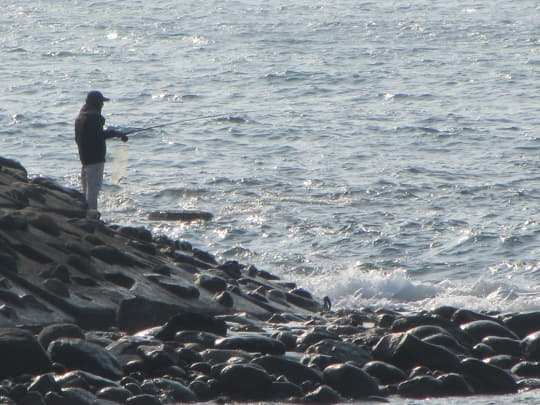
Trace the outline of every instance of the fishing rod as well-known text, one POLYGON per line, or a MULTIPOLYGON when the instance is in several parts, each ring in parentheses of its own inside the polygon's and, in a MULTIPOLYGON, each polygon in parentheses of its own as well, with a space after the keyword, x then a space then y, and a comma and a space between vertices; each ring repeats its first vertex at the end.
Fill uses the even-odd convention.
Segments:
MULTIPOLYGON (((181 120, 173 122, 156 125, 143 128, 136 129, 124 132, 122 133, 125 135, 141 132, 153 129, 169 126, 181 123, 197 120, 208 119, 213 118, 230 115, 230 113, 221 113, 223 114, 218 114, 199 117, 181 120)), ((245 111, 242 113, 248 113, 254 111, 245 111)))

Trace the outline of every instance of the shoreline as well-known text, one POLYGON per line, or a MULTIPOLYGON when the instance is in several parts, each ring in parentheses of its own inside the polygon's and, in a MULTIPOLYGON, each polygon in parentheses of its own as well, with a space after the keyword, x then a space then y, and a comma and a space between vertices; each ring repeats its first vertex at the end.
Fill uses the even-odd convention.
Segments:
POLYGON ((417 398, 503 394, 540 388, 540 312, 513 314, 490 314, 449 307, 407 315, 381 309, 366 308, 331 311, 321 298, 313 297, 310 292, 254 266, 231 261, 220 263, 212 254, 192 247, 190 243, 152 235, 147 229, 114 225, 86 218, 86 206, 81 194, 42 177, 29 180, 25 168, 18 162, 0 157, 0 354, 6 359, 1 367, 0 399, 5 403, 82 404, 150 404, 217 401, 262 401, 334 403, 355 399, 384 400, 390 396, 417 398))

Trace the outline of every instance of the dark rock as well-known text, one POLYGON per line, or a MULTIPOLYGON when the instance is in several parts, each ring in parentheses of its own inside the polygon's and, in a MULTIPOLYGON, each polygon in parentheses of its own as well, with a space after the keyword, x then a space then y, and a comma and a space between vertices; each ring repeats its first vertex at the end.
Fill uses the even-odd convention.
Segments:
POLYGON ((125 405, 162 405, 162 403, 156 396, 149 394, 139 394, 141 395, 137 395, 127 398, 125 401, 125 405))
POLYGON ((468 396, 474 394, 474 390, 468 383, 464 377, 460 374, 454 373, 450 373, 448 374, 444 374, 436 378, 442 383, 440 390, 440 394, 446 396, 468 396))
POLYGON ((251 361, 254 356, 253 354, 239 350, 208 349, 201 351, 201 354, 204 361, 214 364, 226 363, 232 358, 242 359, 246 362, 251 361))
POLYGON ((335 403, 342 402, 343 400, 337 391, 330 387, 326 385, 321 385, 314 390, 306 394, 303 398, 303 402, 308 403, 320 404, 331 403, 335 403))
POLYGON ((504 337, 519 340, 518 336, 510 330, 501 324, 494 321, 488 320, 477 320, 461 325, 461 329, 474 339, 473 340, 477 343, 483 339, 488 336, 493 336, 504 337))
POLYGON ((353 343, 349 342, 327 339, 310 346, 307 348, 306 353, 310 354, 314 354, 314 353, 327 355, 335 358, 341 362, 354 361, 360 368, 369 361, 372 360, 370 352, 362 347, 353 343))
POLYGON ((150 231, 143 227, 134 227, 127 226, 123 227, 119 227, 117 230, 119 234, 131 239, 137 239, 144 242, 152 242, 153 239, 150 231))
POLYGON ((105 387, 118 386, 117 383, 109 379, 81 370, 74 370, 61 375, 55 376, 56 382, 61 388, 76 387, 84 389, 91 392, 95 392, 105 387))
POLYGON ((228 261, 216 267, 218 269, 223 271, 230 277, 234 279, 238 279, 242 276, 241 271, 243 267, 241 264, 236 261, 228 261))
POLYGON ((57 237, 59 236, 61 232, 60 228, 58 224, 51 216, 47 215, 38 215, 37 217, 29 220, 29 223, 33 226, 39 229, 44 232, 57 237))
POLYGON ((322 374, 320 371, 304 365, 296 361, 285 356, 266 355, 255 359, 251 362, 264 368, 269 373, 275 375, 283 375, 290 381, 297 384, 301 384, 305 381, 312 381, 319 384, 322 380, 322 374))
POLYGON ((451 318, 451 322, 462 325, 463 324, 481 320, 496 321, 493 317, 473 311, 466 309, 457 309, 454 313, 451 318))
POLYGON ((189 330, 193 330, 207 332, 222 336, 225 336, 227 332, 227 327, 224 321, 210 315, 194 312, 187 312, 183 313, 179 313, 170 318, 159 333, 155 337, 162 340, 173 340, 178 331, 189 330))
POLYGON ((273 381, 271 389, 273 399, 274 398, 281 399, 293 397, 301 397, 304 393, 300 386, 289 381, 273 381))
POLYGON ((263 335, 249 334, 244 334, 242 335, 237 335, 220 339, 215 342, 215 346, 217 349, 242 350, 249 352, 280 355, 285 353, 285 347, 283 343, 278 340, 263 335))
POLYGON ((47 290, 60 297, 62 297, 66 298, 70 296, 69 290, 65 283, 55 278, 51 278, 43 281, 43 285, 47 290))
POLYGON ((528 360, 535 361, 540 361, 540 331, 537 331, 530 334, 525 337, 521 342, 521 346, 524 357, 528 360))
POLYGON ((490 346, 483 343, 477 343, 473 348, 471 352, 473 356, 481 359, 491 357, 496 355, 497 354, 495 350, 490 346))
POLYGON ((332 356, 320 354, 316 354, 312 355, 306 355, 302 357, 302 363, 309 367, 313 367, 319 370, 323 370, 330 365, 335 364, 342 363, 338 359, 332 356))
POLYGON ((123 372, 121 366, 117 358, 108 351, 100 346, 81 339, 70 339, 62 338, 52 342, 49 346, 48 351, 53 361, 58 362, 64 365, 69 369, 80 369, 107 378, 114 380, 123 377, 123 372))
POLYGON ((31 374, 36 373, 45 373, 51 370, 51 361, 47 354, 34 335, 27 331, 22 329, 14 329, 6 328, 0 330, 0 360, 0 379, 18 376, 16 375, 27 373, 31 374))
POLYGON ((496 394, 515 393, 517 390, 517 384, 513 377, 506 371, 498 367, 487 364, 477 359, 471 358, 467 358, 461 361, 461 372, 475 391, 475 393, 486 394, 496 394))
POLYGON ((198 288, 194 285, 186 283, 181 283, 178 281, 171 281, 160 275, 155 274, 151 274, 146 276, 149 280, 154 282, 161 287, 174 294, 180 297, 188 299, 196 299, 200 296, 200 292, 198 288))
POLYGON ((170 379, 164 378, 158 378, 153 380, 155 384, 161 392, 165 393, 168 399, 175 402, 191 402, 197 399, 196 395, 190 389, 184 385, 176 381, 170 379))
POLYGON ((320 312, 322 307, 320 303, 316 301, 311 298, 307 298, 304 296, 297 293, 286 292, 286 296, 287 302, 304 309, 315 312, 320 312))
POLYGON ((483 359, 484 363, 491 365, 504 369, 510 369, 516 364, 520 361, 520 358, 518 357, 502 354, 497 355, 483 359))
POLYGON ((0 229, 7 231, 16 231, 20 230, 23 231, 27 230, 28 226, 28 220, 25 215, 19 212, 14 212, 0 217, 0 229))
POLYGON ((335 340, 339 341, 341 339, 337 334, 330 332, 324 327, 317 327, 312 329, 305 332, 297 338, 297 344, 305 348, 323 340, 335 340))
POLYGON ((407 377, 404 371, 393 365, 380 361, 370 361, 364 365, 363 370, 373 377, 375 377, 380 383, 385 385, 390 384, 396 384, 406 380, 407 377))
POLYGON ((105 400, 109 400, 120 403, 124 403, 127 399, 133 395, 128 389, 121 387, 105 387, 101 389, 96 394, 97 398, 105 400))
POLYGON ((164 369, 177 363, 177 355, 173 348, 167 347, 163 345, 140 345, 137 349, 137 353, 140 354, 144 361, 147 369, 151 370, 158 369, 164 369))
POLYGON ((276 333, 272 336, 272 337, 280 341, 284 344, 286 350, 294 350, 296 347, 297 341, 297 337, 293 334, 289 332, 285 331, 280 331, 276 333))
POLYGON ((18 405, 46 405, 46 403, 43 396, 40 392, 34 391, 28 391, 26 394, 17 400, 18 405))
POLYGON ((192 330, 187 330, 185 331, 180 331, 175 334, 174 341, 181 343, 195 343, 200 345, 206 348, 213 348, 218 336, 212 333, 196 331, 192 330))
POLYGON ((442 382, 434 377, 426 375, 425 375, 412 378, 399 384, 397 391, 400 396, 411 398, 424 398, 438 396, 441 394, 442 382))
POLYGON ((225 391, 233 398, 240 398, 263 399, 268 397, 271 393, 273 378, 265 371, 252 365, 242 364, 235 364, 227 366, 221 370, 219 378, 225 391))
POLYGON ((18 252, 24 256, 40 264, 49 264, 55 262, 52 258, 36 249, 28 245, 22 244, 12 244, 13 248, 18 252))
POLYGON ((157 301, 151 299, 145 296, 136 296, 136 297, 124 299, 120 303, 117 314, 117 326, 123 331, 133 332, 162 324, 180 311, 181 307, 170 303, 157 301))
POLYGON ((519 338, 522 339, 533 332, 540 331, 540 311, 534 311, 536 312, 531 312, 506 316, 503 320, 504 325, 515 333, 516 333, 519 338))
POLYGON ((232 294, 228 291, 222 291, 216 295, 215 299, 219 304, 229 308, 232 308, 234 304, 234 300, 232 294))
POLYGON ((202 211, 194 210, 185 210, 181 211, 153 211, 148 214, 148 219, 154 221, 184 221, 186 222, 198 220, 208 221, 212 219, 213 215, 211 213, 202 211))
POLYGON ((90 250, 90 254, 95 257, 109 264, 125 266, 135 266, 139 264, 135 259, 113 246, 96 246, 90 250))
POLYGON ((106 280, 119 286, 128 289, 132 288, 135 283, 134 279, 126 275, 121 272, 108 272, 103 275, 105 279, 106 280))
POLYGON ((432 370, 436 370, 452 372, 459 370, 459 358, 448 350, 440 346, 429 344, 407 333, 403 334, 393 334, 387 335, 380 339, 373 349, 373 357, 378 360, 388 362, 402 369, 407 370, 419 365, 425 366, 432 370))
MULTIPOLYGON (((69 387, 61 390, 61 396, 63 400, 62 404, 93 405, 96 403, 97 399, 94 394, 84 389, 76 387, 69 387)), ((49 402, 47 399, 47 405, 49 402)))
POLYGON ((325 384, 333 388, 343 396, 351 398, 365 398, 378 393, 378 385, 374 378, 360 368, 350 363, 342 363, 329 366, 323 371, 323 379, 325 384))
POLYGON ((224 278, 216 276, 205 274, 198 274, 194 282, 201 287, 211 292, 217 293, 226 290, 227 286, 227 282, 224 278))
POLYGON ((540 362, 522 361, 513 366, 511 370, 513 374, 522 377, 531 377, 540 378, 540 362))
POLYGON ((37 391, 44 395, 50 391, 60 391, 60 386, 56 381, 52 373, 47 373, 36 376, 28 387, 28 391, 37 391))
POLYGON ((471 350, 462 345, 452 336, 446 333, 438 333, 440 334, 435 334, 422 339, 424 342, 444 347, 452 352, 456 354, 469 354, 471 350))

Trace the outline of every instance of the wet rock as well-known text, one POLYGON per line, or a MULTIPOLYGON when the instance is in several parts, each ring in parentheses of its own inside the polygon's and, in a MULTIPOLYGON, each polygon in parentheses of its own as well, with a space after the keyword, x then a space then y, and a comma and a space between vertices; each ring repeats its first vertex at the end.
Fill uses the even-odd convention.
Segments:
POLYGON ((483 359, 485 363, 504 369, 510 369, 516 364, 520 361, 520 358, 518 357, 502 354, 497 355, 483 359))
POLYGON ((331 340, 324 340, 308 347, 305 353, 312 354, 316 353, 331 356, 342 362, 352 361, 361 367, 366 363, 372 359, 369 351, 360 346, 350 342, 341 341, 331 340))
POLYGON ((174 341, 181 343, 195 343, 200 345, 205 348, 213 348, 215 342, 219 336, 213 333, 196 331, 190 330, 185 331, 180 331, 175 334, 174 341))
POLYGON ((214 346, 218 349, 241 350, 249 352, 280 355, 285 353, 285 345, 280 341, 266 336, 253 334, 243 334, 217 340, 214 346))
POLYGON ((154 282, 161 287, 174 294, 182 298, 191 299, 196 299, 200 297, 200 292, 198 288, 194 285, 186 283, 182 283, 178 281, 172 281, 168 280, 161 275, 152 274, 146 276, 149 280, 154 282))
POLYGON ((215 299, 219 304, 229 308, 233 307, 234 303, 234 300, 232 294, 228 291, 222 291, 216 295, 215 299))
POLYGON ((154 221, 184 221, 186 222, 198 220, 208 221, 212 219, 213 215, 209 212, 194 210, 183 210, 181 211, 153 211, 148 214, 148 219, 154 221))
POLYGON ((131 392, 125 388, 121 387, 104 387, 98 391, 96 395, 98 399, 105 400, 109 400, 120 403, 124 403, 127 399, 132 396, 131 392))
POLYGON ((496 355, 497 354, 495 350, 490 346, 486 344, 482 343, 477 343, 473 348, 471 352, 473 356, 481 359, 491 357, 496 355))
POLYGON ((238 279, 242 276, 241 269, 242 271, 243 267, 241 264, 236 261, 228 261, 216 267, 217 269, 221 270, 226 273, 229 277, 234 279, 238 279))
POLYGON ((184 385, 176 381, 170 379, 164 378, 159 378, 152 380, 160 391, 165 394, 169 401, 180 402, 191 402, 196 400, 197 398, 193 391, 184 385))
POLYGON ((477 359, 471 358, 466 358, 461 363, 461 372, 465 377, 476 393, 487 394, 498 394, 513 393, 517 391, 517 384, 513 377, 506 371, 498 367, 487 364, 477 359))
POLYGON ((540 362, 522 361, 513 366, 511 370, 514 375, 521 377, 531 377, 540 378, 540 362))
POLYGON ((196 312, 187 312, 183 313, 180 313, 169 319, 160 332, 155 337, 162 340, 173 340, 178 331, 187 330, 193 330, 207 332, 221 336, 225 336, 227 332, 227 326, 224 321, 210 315, 196 312))
POLYGON ((156 396, 149 394, 139 394, 141 395, 137 395, 127 398, 125 401, 125 405, 162 405, 162 402, 156 396))
POLYGON ((90 250, 90 254, 95 257, 109 264, 125 266, 137 266, 139 263, 133 258, 127 254, 121 251, 117 248, 113 246, 96 246, 90 250))
POLYGON ((0 330, 0 359, 3 359, 0 363, 0 379, 11 377, 26 373, 45 373, 50 371, 52 363, 49 357, 34 335, 27 331, 22 329, 16 329, 6 328, 0 330))
POLYGON ((40 375, 36 376, 28 387, 28 391, 37 391, 44 395, 50 391, 60 391, 60 385, 56 381, 52 373, 48 373, 40 375))
POLYGON ((297 344, 297 337, 293 334, 289 332, 285 331, 278 331, 280 332, 275 333, 272 337, 280 341, 284 344, 286 350, 293 350, 296 348, 297 344))
POLYGON ((82 388, 91 392, 95 392, 105 387, 119 386, 117 383, 109 379, 81 370, 75 370, 73 371, 67 372, 61 375, 56 375, 55 377, 57 385, 62 388, 75 387, 82 388))
POLYGON ((65 283, 55 278, 51 278, 53 279, 48 279, 43 282, 43 286, 49 291, 58 296, 66 298, 70 296, 70 292, 65 283))
POLYGON ((535 361, 540 361, 540 331, 532 333, 525 337, 521 342, 521 346, 524 357, 528 360, 535 361))
POLYGON ((442 382, 434 377, 428 375, 425 375, 412 378, 399 384, 397 391, 400 396, 411 398, 424 398, 438 396, 441 394, 442 382))
POLYGON ((448 374, 444 374, 436 378, 441 382, 440 394, 444 396, 468 396, 474 394, 474 390, 468 383, 464 377, 460 374, 454 373, 450 373, 448 374))
POLYGON ((221 370, 219 378, 225 391, 233 398, 242 398, 263 399, 268 397, 271 393, 273 378, 265 371, 252 365, 242 364, 235 364, 227 366, 221 370))
POLYGON ((373 377, 375 377, 380 383, 385 385, 392 384, 396 384, 404 381, 407 377, 404 371, 393 365, 380 361, 370 361, 364 365, 363 370, 373 377))
POLYGON ((50 215, 43 214, 39 215, 35 218, 30 219, 29 222, 31 225, 50 235, 58 237, 61 232, 61 230, 58 224, 50 215))
POLYGON ((384 361, 393 364, 402 369, 407 370, 419 365, 425 366, 432 370, 438 370, 451 372, 459 370, 459 358, 448 350, 440 346, 429 344, 407 333, 402 334, 389 334, 380 339, 373 349, 373 357, 378 360, 384 361))
POLYGON ((333 388, 343 396, 350 398, 365 398, 378 393, 378 385, 374 378, 360 368, 350 363, 342 363, 329 366, 323 371, 323 379, 325 384, 333 388))
POLYGON ((23 231, 27 230, 28 226, 28 221, 25 215, 19 212, 14 212, 0 217, 0 229, 6 231, 23 231))
POLYGON ((34 391, 27 391, 21 398, 17 398, 17 401, 18 405, 46 405, 46 403, 43 396, 40 392, 34 391))
POLYGON ((515 333, 521 339, 532 333, 540 330, 540 311, 534 311, 536 312, 531 312, 506 316, 503 320, 504 325, 515 333))
POLYGON ((242 359, 244 363, 251 361, 254 356, 254 354, 238 350, 211 349, 206 349, 200 353, 204 361, 212 363, 210 364, 215 364, 226 363, 232 358, 242 359))
MULTIPOLYGON (((63 389, 60 394, 62 399, 61 404, 66 404, 89 405, 94 405, 97 400, 96 396, 92 393, 84 389, 76 387, 71 387, 63 389)), ((47 399, 47 405, 49 402, 47 399)))
POLYGON ((323 340, 334 340, 338 341, 342 339, 336 334, 329 331, 323 327, 316 327, 305 332, 297 338, 297 344, 302 347, 305 348, 323 340))
POLYGON ((266 355, 255 359, 251 362, 262 367, 269 373, 275 375, 283 375, 290 381, 297 384, 301 384, 306 381, 311 381, 319 384, 322 380, 322 374, 320 371, 304 365, 301 363, 285 356, 266 355))
POLYGON ((304 393, 300 386, 289 381, 284 378, 278 378, 278 380, 273 382, 271 390, 273 398, 281 399, 293 397, 301 397, 304 393))
POLYGON ((518 336, 510 330, 504 326, 494 321, 488 320, 477 320, 461 325, 461 329, 474 339, 475 343, 482 341, 485 337, 489 336, 493 336, 504 337, 519 340, 518 336))
POLYGON ((198 274, 195 280, 195 284, 199 285, 202 288, 214 293, 218 293, 226 290, 227 286, 227 282, 224 278, 216 276, 205 274, 198 274))
POLYGON ((108 351, 100 346, 81 339, 70 339, 62 338, 52 342, 49 346, 48 351, 53 361, 61 363, 69 369, 80 369, 110 379, 119 379, 124 375, 120 364, 116 358, 108 351))
POLYGON ((335 403, 342 402, 343 400, 337 391, 330 387, 326 385, 321 385, 314 390, 306 394, 303 398, 302 402, 309 403, 323 404, 328 403, 335 403))

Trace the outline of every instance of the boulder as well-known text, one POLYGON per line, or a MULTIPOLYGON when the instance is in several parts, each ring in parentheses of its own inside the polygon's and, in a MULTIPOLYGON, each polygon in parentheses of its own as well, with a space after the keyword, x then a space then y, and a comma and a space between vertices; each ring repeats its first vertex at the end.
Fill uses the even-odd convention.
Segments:
POLYGON ((281 341, 263 335, 250 333, 248 334, 237 335, 216 340, 215 343, 215 348, 218 349, 245 350, 243 351, 265 354, 269 354, 280 355, 285 353, 285 346, 281 341))
POLYGON ((260 368, 253 365, 245 364, 235 364, 224 367, 221 371, 219 377, 224 389, 231 397, 241 399, 247 398, 252 399, 261 399, 268 398, 271 393, 273 378, 267 372, 260 368))
POLYGON ((418 376, 405 381, 399 384, 397 391, 400 396, 411 398, 424 398, 438 396, 441 394, 442 382, 434 377, 427 375, 421 375, 423 376, 418 376))
POLYGON ((521 342, 521 348, 525 359, 533 361, 540 361, 540 331, 538 331, 530 334, 525 337, 521 342))
POLYGON ((540 362, 523 361, 513 366, 511 370, 514 375, 521 377, 527 377, 540 378, 540 362))
POLYGON ((48 351, 50 356, 53 361, 60 363, 68 369, 73 370, 79 369, 107 378, 114 380, 120 379, 123 375, 122 367, 116 357, 107 350, 99 345, 80 339, 61 338, 52 342, 49 346, 48 351))
POLYGON ((480 342, 483 339, 488 336, 492 336, 505 337, 513 339, 519 340, 519 338, 516 334, 506 327, 497 322, 490 320, 479 320, 466 323, 461 325, 461 329, 469 335, 474 341, 476 343, 480 342))
POLYGON ((498 394, 515 393, 517 390, 517 386, 516 382, 510 373, 500 368, 486 363, 477 359, 471 358, 467 358, 461 361, 461 372, 477 394, 498 394))
POLYGON ((0 330, 0 379, 11 377, 26 373, 31 374, 45 373, 51 370, 51 360, 34 335, 28 331, 22 329, 6 328, 0 330))
POLYGON ((378 360, 388 362, 402 369, 407 370, 419 365, 427 367, 432 370, 437 370, 450 372, 459 370, 459 360, 455 354, 440 346, 427 343, 419 339, 408 333, 402 334, 390 334, 381 338, 373 348, 373 357, 378 360))
POLYGON ((324 383, 334 389, 344 397, 353 398, 364 398, 375 395, 379 392, 378 385, 375 379, 362 369, 351 363, 342 363, 329 366, 324 370, 323 375, 324 383))
POLYGON ((382 361, 370 361, 364 365, 363 370, 367 372, 370 375, 376 378, 380 383, 385 385, 390 384, 394 384, 399 383, 404 381, 407 377, 404 371, 393 365, 382 361))
POLYGON ((216 335, 225 336, 227 332, 227 327, 225 321, 206 314, 195 312, 186 312, 182 313, 179 313, 170 318, 159 333, 155 337, 162 340, 173 340, 177 332, 187 330, 208 332, 216 335))
POLYGON ((340 362, 354 361, 360 367, 372 359, 369 351, 358 345, 351 342, 348 342, 330 339, 325 339, 308 347, 306 351, 307 354, 320 354, 332 356, 340 362))
POLYGON ((504 317, 503 322, 505 326, 511 330, 521 339, 532 333, 540 330, 540 311, 531 312, 511 315, 504 317))
POLYGON ((334 403, 343 402, 343 400, 337 391, 330 387, 326 385, 321 385, 314 390, 306 394, 303 398, 302 402, 306 403, 319 404, 334 403))
POLYGON ((251 362, 262 367, 269 373, 275 375, 284 375, 289 380, 296 384, 300 384, 306 381, 311 381, 319 384, 322 380, 322 374, 320 371, 304 365, 301 363, 283 356, 267 355, 255 359, 251 362))

